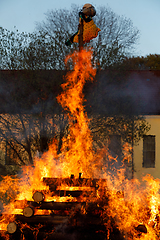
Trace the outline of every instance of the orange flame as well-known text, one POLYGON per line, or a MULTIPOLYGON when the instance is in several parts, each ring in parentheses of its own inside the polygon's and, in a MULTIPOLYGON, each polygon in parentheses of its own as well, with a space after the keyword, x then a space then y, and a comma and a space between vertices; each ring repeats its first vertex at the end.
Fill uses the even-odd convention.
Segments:
POLYGON ((93 81, 96 71, 93 67, 91 62, 92 56, 92 52, 90 51, 83 50, 80 52, 76 52, 67 58, 66 61, 71 58, 74 63, 74 71, 67 74, 66 78, 67 82, 61 85, 64 91, 61 95, 57 97, 58 100, 61 104, 64 109, 69 111, 68 115, 70 128, 69 129, 70 135, 65 139, 63 139, 62 154, 61 158, 62 172, 62 176, 68 176, 72 173, 76 175, 80 173, 84 173, 85 177, 93 177, 95 170, 95 161, 94 154, 92 148, 92 140, 91 133, 88 126, 89 121, 85 112, 84 111, 83 100, 84 102, 83 87, 87 80, 93 81))
MULTIPOLYGON (((91 190, 91 186, 74 187, 61 184, 56 190, 66 189, 71 191, 82 190, 90 193, 81 197, 80 201, 91 202, 95 202, 98 206, 102 206, 103 210, 101 213, 101 217, 107 230, 106 239, 110 239, 110 234, 114 227, 118 228, 126 240, 146 240, 150 239, 155 240, 159 239, 159 232, 160 228, 158 220, 160 216, 159 212, 160 200, 159 190, 160 180, 154 180, 151 176, 147 175, 141 183, 136 179, 132 180, 127 179, 125 173, 125 169, 121 168, 117 170, 117 174, 113 175, 108 169, 108 165, 103 159, 107 154, 107 158, 113 160, 106 149, 100 152, 94 153, 92 146, 92 135, 88 126, 89 120, 85 112, 83 103, 84 99, 83 91, 83 87, 87 80, 93 81, 96 71, 92 64, 92 52, 84 50, 80 52, 75 52, 66 58, 66 63, 69 59, 73 61, 74 69, 66 75, 66 82, 62 85, 63 93, 57 97, 57 100, 68 113, 69 125, 69 132, 68 136, 63 138, 63 142, 60 154, 57 154, 57 145, 55 139, 49 147, 49 151, 43 154, 41 158, 35 158, 33 166, 23 166, 22 173, 19 177, 14 178, 9 176, 4 177, 0 184, 0 196, 4 203, 4 209, 2 217, 0 217, 0 230, 6 230, 7 225, 10 221, 14 221, 14 214, 21 214, 21 210, 27 206, 27 201, 33 201, 32 197, 35 190, 45 192, 45 201, 55 201, 59 202, 78 201, 71 196, 51 196, 49 189, 43 181, 43 177, 68 177, 72 174, 78 177, 79 173, 83 173, 83 177, 88 178, 105 178, 106 181, 99 180, 97 189, 94 191, 91 190)), ((125 162, 131 162, 130 146, 126 144, 123 149, 125 162)), ((51 211, 47 210, 36 209, 35 214, 39 215, 44 214, 50 215, 51 211)), ((81 208, 82 215, 87 213, 87 207, 83 206, 81 208)), ((127 166, 124 163, 123 167, 127 166)))

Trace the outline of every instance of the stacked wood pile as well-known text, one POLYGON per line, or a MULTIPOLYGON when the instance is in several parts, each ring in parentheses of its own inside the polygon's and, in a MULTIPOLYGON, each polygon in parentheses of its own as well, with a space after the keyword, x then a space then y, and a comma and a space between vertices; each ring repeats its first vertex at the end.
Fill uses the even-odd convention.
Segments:
MULTIPOLYGON (((0 233, 0 239, 19 240, 25 240, 29 239, 38 240, 44 240, 55 239, 59 240, 66 239, 64 240, 71 239, 75 240, 83 239, 87 240, 92 239, 97 239, 101 240, 105 239, 106 232, 105 228, 101 214, 103 210, 102 206, 94 201, 89 200, 91 195, 95 196, 99 187, 98 183, 99 179, 90 179, 82 178, 80 173, 79 178, 75 178, 72 174, 70 178, 44 178, 43 180, 45 184, 49 186, 51 196, 54 200, 56 195, 60 201, 45 201, 45 193, 41 191, 35 191, 33 195, 33 201, 27 201, 27 205, 22 210, 22 214, 15 214, 14 221, 9 222, 6 232, 2 231, 0 233), (68 201, 61 200, 61 198, 67 197, 67 196, 73 199, 68 201), (38 214, 38 211, 43 211, 43 214, 38 214), (62 186, 68 186, 67 190, 65 187, 62 186), (83 202, 83 198, 88 200, 84 201, 83 202)), ((107 198, 106 203, 107 205, 107 198)))

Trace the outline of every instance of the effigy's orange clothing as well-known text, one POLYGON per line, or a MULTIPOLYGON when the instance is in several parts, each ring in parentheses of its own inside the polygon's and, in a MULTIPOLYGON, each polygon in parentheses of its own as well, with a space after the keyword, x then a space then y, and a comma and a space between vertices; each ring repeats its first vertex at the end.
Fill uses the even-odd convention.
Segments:
MULTIPOLYGON (((89 21, 91 22, 87 22, 83 21, 83 42, 86 43, 84 42, 88 42, 92 39, 97 37, 99 31, 101 31, 95 24, 93 20, 89 21)), ((75 37, 74 36, 73 42, 78 42, 76 43, 80 42, 78 40, 79 30, 78 32, 75 37)))

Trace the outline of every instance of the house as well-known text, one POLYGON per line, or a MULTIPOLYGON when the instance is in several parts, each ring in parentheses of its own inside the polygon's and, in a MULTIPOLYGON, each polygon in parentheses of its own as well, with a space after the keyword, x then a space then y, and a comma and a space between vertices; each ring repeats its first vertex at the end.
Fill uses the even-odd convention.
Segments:
MULTIPOLYGON (((136 71, 102 71, 98 72, 94 83, 85 84, 84 91, 86 100, 85 107, 89 117, 92 116, 110 117, 115 116, 125 116, 132 119, 133 116, 143 116, 151 126, 150 130, 147 133, 139 142, 139 144, 134 147, 132 163, 135 171, 133 176, 140 179, 142 175, 148 173, 156 178, 160 178, 160 150, 159 146, 160 142, 160 71, 152 70, 140 70, 136 71)), ((1 87, 0 94, 1 103, 0 110, 1 115, 2 113, 16 114, 20 109, 22 113, 32 114, 31 113, 37 114, 43 110, 44 108, 47 113, 54 110, 59 111, 59 108, 55 100, 55 96, 61 92, 60 82, 63 82, 63 78, 64 72, 56 71, 55 70, 47 71, 7 71, 0 70, 0 83, 1 87)), ((121 138, 116 132, 115 136, 110 135, 111 142, 110 147, 115 154, 121 154, 120 144, 121 138)))
MULTIPOLYGON (((95 114, 100 114, 106 116, 112 116, 116 115, 121 116, 127 116, 129 119, 136 115, 144 117, 150 126, 150 130, 140 140, 137 145, 133 146, 132 165, 132 169, 134 170, 132 176, 133 177, 140 179, 147 174, 151 174, 155 178, 160 178, 160 109, 160 71, 138 70, 140 71, 135 71, 117 72, 111 75, 106 72, 100 73, 97 78, 97 82, 95 86, 95 90, 91 92, 88 98, 90 107, 90 112, 95 112, 95 114)), ((118 146, 121 144, 118 144, 120 140, 119 135, 114 136, 114 145, 118 146)), ((118 153, 118 150, 114 151, 118 153)))
POLYGON ((147 122, 149 122, 151 126, 151 128, 147 134, 140 140, 138 145, 134 147, 134 168, 135 170, 134 177, 140 179, 147 174, 151 174, 154 178, 158 178, 160 179, 160 133, 160 115, 145 115, 144 117, 146 118, 147 122))

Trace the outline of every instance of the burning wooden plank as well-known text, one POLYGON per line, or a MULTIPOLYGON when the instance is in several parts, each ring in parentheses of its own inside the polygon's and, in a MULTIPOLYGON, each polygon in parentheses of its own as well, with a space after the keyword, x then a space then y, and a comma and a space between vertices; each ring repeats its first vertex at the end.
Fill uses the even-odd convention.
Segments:
POLYGON ((89 187, 98 189, 99 187, 99 183, 107 184, 106 183, 106 179, 99 179, 83 178, 76 178, 73 177, 69 178, 43 178, 43 182, 51 188, 56 190, 58 186, 64 185, 72 187, 89 187))
POLYGON ((34 202, 30 202, 32 201, 28 202, 28 204, 32 207, 36 208, 38 207, 39 209, 54 210, 66 210, 71 209, 76 207, 81 206, 81 207, 86 205, 86 203, 84 202, 53 202, 55 201, 47 202, 42 202, 40 205, 34 202))
POLYGON ((40 224, 50 224, 57 225, 61 224, 66 221, 67 221, 68 217, 64 216, 59 216, 43 215, 35 215, 31 217, 26 218, 25 216, 21 215, 15 215, 15 219, 18 221, 22 221, 20 222, 29 224, 31 223, 36 224, 42 223, 40 224))
POLYGON ((90 190, 91 191, 87 190, 89 191, 77 190, 61 190, 53 191, 52 187, 50 187, 50 191, 52 192, 52 196, 66 197, 69 196, 67 197, 71 196, 77 198, 81 196, 81 195, 86 196, 94 192, 90 190))
MULTIPOLYGON (((93 210, 99 208, 96 202, 88 202, 90 203, 82 202, 57 202, 53 201, 37 203, 33 201, 27 201, 28 207, 24 208, 28 211, 31 211, 31 214, 33 209, 33 212, 35 208, 37 209, 54 210, 71 210, 72 208, 85 207, 87 206, 88 209, 92 209, 93 210), (31 208, 32 210, 29 209, 31 208)), ((20 204, 21 200, 18 200, 18 207, 20 204)), ((100 202, 98 202, 98 205, 101 205, 100 202)), ((104 204, 104 201, 103 202, 104 204)), ((15 206, 16 208, 16 205, 15 206)))

